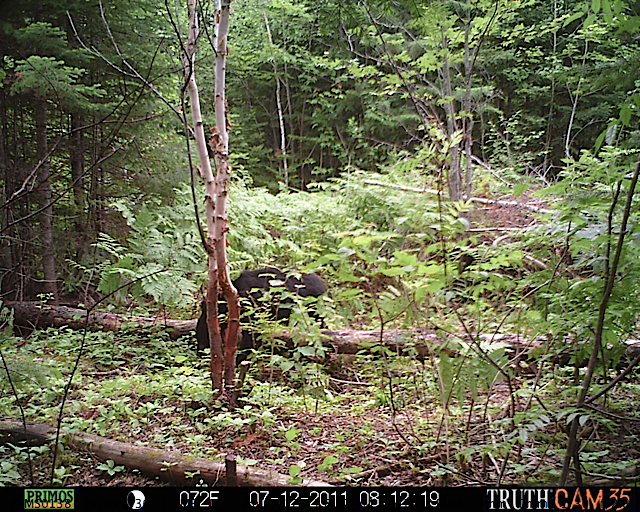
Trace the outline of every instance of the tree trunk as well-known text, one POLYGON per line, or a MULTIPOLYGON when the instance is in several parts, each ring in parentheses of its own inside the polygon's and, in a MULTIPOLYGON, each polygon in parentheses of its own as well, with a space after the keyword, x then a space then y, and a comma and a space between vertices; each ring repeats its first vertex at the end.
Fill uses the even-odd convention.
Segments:
MULTIPOLYGON (((571 154, 571 147, 572 139, 571 135, 579 101, 580 101, 582 94, 582 87, 583 79, 582 76, 579 80, 574 93, 569 89, 568 90, 572 105, 571 113, 567 129, 565 140, 565 159, 572 159, 571 154)), ((585 44, 582 62, 582 67, 586 68, 586 60, 588 53, 588 40, 585 40, 585 44)))
POLYGON ((103 188, 105 172, 104 167, 106 164, 101 162, 101 158, 105 151, 105 144, 103 139, 103 135, 98 116, 94 115, 92 120, 93 124, 93 130, 91 136, 91 161, 89 167, 91 171, 89 192, 88 197, 88 219, 87 224, 92 233, 98 233, 106 231, 105 228, 104 208, 105 202, 103 188))
POLYGON ((209 160, 201 114, 198 89, 195 77, 195 52, 199 35, 196 0, 187 0, 190 27, 185 59, 183 63, 191 107, 196 143, 201 166, 201 175, 205 185, 205 208, 208 234, 205 246, 208 256, 208 283, 206 295, 207 325, 210 339, 212 387, 232 398, 235 394, 235 363, 239 330, 239 300, 237 291, 231 283, 226 252, 228 225, 226 210, 226 202, 230 169, 228 161, 228 122, 226 112, 225 85, 225 73, 230 4, 230 0, 221 0, 220 11, 215 14, 218 21, 216 42, 215 99, 216 126, 212 131, 211 145, 216 159, 216 176, 214 177, 209 160), (220 321, 218 315, 218 298, 220 290, 228 305, 228 318, 225 338, 223 344, 220 321))
POLYGON ((86 201, 84 187, 84 136, 82 131, 83 119, 81 113, 71 113, 71 128, 72 130, 69 142, 69 156, 71 171, 72 185, 75 207, 75 225, 77 241, 76 261, 80 262, 83 255, 87 239, 85 217, 86 201))
MULTIPOLYGON (((44 305, 38 302, 7 302, 6 306, 14 309, 14 325, 32 330, 53 327, 65 326, 78 330, 86 328, 94 330, 118 331, 123 324, 134 324, 143 329, 164 326, 173 340, 194 332, 198 320, 178 320, 162 317, 149 318, 96 311, 90 313, 87 320, 87 311, 73 307, 44 305)), ((409 350, 415 351, 419 358, 424 358, 432 351, 445 350, 453 356, 454 352, 445 347, 450 338, 443 338, 435 333, 390 329, 383 332, 344 329, 340 330, 322 329, 322 333, 324 345, 330 354, 342 354, 351 355, 363 350, 363 347, 371 347, 380 344, 399 353, 409 350)), ((539 339, 527 340, 514 334, 485 335, 479 333, 478 338, 487 341, 492 341, 511 344, 517 351, 539 346, 539 339)), ((284 329, 273 334, 273 338, 282 340, 291 346, 291 333, 284 329)), ((640 349, 637 344, 629 343, 634 352, 640 349)))
POLYGON ((56 279, 53 228, 53 217, 52 194, 48 153, 47 130, 47 103, 45 99, 37 99, 35 103, 37 154, 39 168, 39 191, 41 211, 39 215, 40 225, 40 236, 42 247, 42 256, 44 280, 42 289, 44 293, 50 295, 53 304, 58 304, 58 293, 56 279))
POLYGON ((471 11, 471 6, 469 0, 467 0, 466 9, 464 52, 465 92, 463 106, 463 135, 466 167, 465 186, 464 188, 467 201, 471 196, 473 175, 472 158, 473 132, 473 123, 471 97, 473 64, 470 49, 471 11))
MULTIPOLYGON (((4 101, 0 101, 0 169, 2 174, 3 186, 1 191, 0 200, 3 207, 0 211, 0 229, 2 229, 3 233, 9 222, 11 208, 7 204, 8 199, 14 190, 15 174, 15 169, 10 169, 7 156, 5 150, 5 135, 6 111, 4 107, 4 101)), ((14 288, 15 273, 12 270, 14 266, 12 255, 12 249, 10 240, 10 236, 0 236, 0 294, 5 298, 14 288)))
MULTIPOLYGON (((283 163, 283 171, 285 186, 287 190, 289 186, 289 178, 287 157, 286 144, 286 137, 285 128, 281 98, 281 94, 280 79, 278 74, 276 61, 274 58, 273 63, 274 76, 276 83, 276 100, 280 131, 280 144, 283 163)), ((273 43, 268 18, 266 12, 263 12, 269 43, 272 50, 273 48, 273 43)))
MULTIPOLYGON (((93 311, 88 316, 85 310, 64 306, 43 305, 38 302, 8 302, 4 304, 14 310, 14 325, 20 330, 25 327, 29 332, 35 329, 64 326, 78 330, 86 328, 92 330, 118 331, 123 325, 136 325, 141 329, 164 328, 172 339, 177 339, 195 331, 197 320, 179 320, 158 316, 154 318, 125 315, 108 312, 93 311)), ((446 338, 429 332, 390 329, 383 332, 355 330, 334 330, 322 329, 322 344, 328 349, 329 357, 334 361, 336 357, 353 355, 364 349, 382 345, 398 353, 414 352, 420 360, 434 352, 443 351, 452 356, 457 353, 447 345, 450 340, 461 337, 454 334, 446 338)), ((509 344, 517 355, 526 354, 529 350, 539 348, 545 338, 524 339, 520 334, 478 334, 477 338, 486 342, 497 342, 509 344)), ((640 340, 626 340, 625 345, 631 357, 640 357, 640 340)), ((292 347, 291 334, 287 329, 273 333, 273 338, 283 341, 292 347)))
POLYGON ((460 165, 459 144, 454 144, 453 141, 458 130, 458 125, 453 97, 452 83, 451 78, 451 71, 449 66, 448 47, 448 42, 446 33, 443 27, 442 32, 443 59, 442 74, 442 85, 441 90, 444 94, 444 108, 447 120, 447 138, 449 142, 449 171, 447 176, 450 198, 453 201, 458 201, 462 199, 462 182, 460 165))
POLYGON ((238 293, 231 281, 226 250, 227 244, 227 233, 229 229, 226 208, 226 203, 228 194, 230 167, 229 162, 227 104, 225 94, 225 75, 230 9, 231 0, 222 0, 218 28, 218 32, 215 81, 215 97, 216 131, 219 137, 214 139, 214 149, 216 160, 216 181, 217 195, 215 205, 215 226, 214 243, 218 272, 218 282, 228 306, 228 320, 224 346, 225 366, 224 381, 228 397, 235 397, 235 375, 236 355, 240 331, 240 309, 238 293))

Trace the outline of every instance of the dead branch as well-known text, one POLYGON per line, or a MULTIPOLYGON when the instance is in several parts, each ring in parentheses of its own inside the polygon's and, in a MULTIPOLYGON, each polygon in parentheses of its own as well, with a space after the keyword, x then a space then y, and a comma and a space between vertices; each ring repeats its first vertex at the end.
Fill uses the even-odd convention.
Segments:
MULTIPOLYGON (((478 197, 471 197, 468 200, 474 203, 487 204, 493 204, 505 207, 514 207, 539 213, 553 213, 553 210, 551 210, 525 203, 521 203, 514 201, 497 200, 478 197)), ((377 180, 368 179, 363 182, 370 185, 385 187, 420 193, 428 193, 438 195, 442 192, 440 190, 424 188, 411 187, 395 184, 382 182, 377 180)))

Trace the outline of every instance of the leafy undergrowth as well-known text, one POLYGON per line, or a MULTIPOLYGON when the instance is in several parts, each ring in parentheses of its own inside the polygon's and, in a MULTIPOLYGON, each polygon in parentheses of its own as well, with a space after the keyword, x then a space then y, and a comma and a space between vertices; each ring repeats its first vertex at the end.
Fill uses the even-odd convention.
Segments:
MULTIPOLYGON (((229 450, 236 454, 239 463, 290 475, 292 485, 304 478, 342 485, 496 485, 499 477, 502 484, 528 485, 553 483, 559 473, 566 436, 562 430, 567 422, 574 393, 559 385, 566 380, 562 370, 551 371, 534 386, 534 376, 511 378, 511 391, 504 380, 487 387, 456 388, 443 408, 442 389, 447 389, 445 367, 437 360, 441 372, 434 371, 435 358, 422 361, 394 355, 363 353, 347 361, 334 362, 332 374, 325 372, 325 366, 309 363, 290 364, 273 370, 258 361, 252 367, 239 408, 232 412, 210 402, 211 390, 206 361, 197 360, 187 339, 172 341, 162 334, 120 333, 88 333, 84 352, 70 390, 62 423, 64 430, 82 430, 113 439, 155 447, 220 461, 229 450)), ((82 340, 82 333, 65 330, 39 331, 17 350, 18 338, 3 337, 2 352, 11 358, 20 401, 28 420, 55 425, 60 409, 61 397, 82 340)), ((609 412, 598 410, 580 420, 584 429, 592 429, 582 446, 583 470, 594 479, 627 474, 640 460, 640 416, 637 402, 640 388, 636 374, 635 383, 621 384, 608 401, 609 412)), ((109 461, 101 462, 63 447, 52 482, 58 485, 153 485, 160 483, 109 461)), ((51 477, 51 446, 32 448, 31 469, 25 447, 0 446, 0 485, 29 485, 33 474, 36 485, 45 485, 51 477)), ((14 397, 5 386, 0 397, 0 417, 19 417, 14 397)))

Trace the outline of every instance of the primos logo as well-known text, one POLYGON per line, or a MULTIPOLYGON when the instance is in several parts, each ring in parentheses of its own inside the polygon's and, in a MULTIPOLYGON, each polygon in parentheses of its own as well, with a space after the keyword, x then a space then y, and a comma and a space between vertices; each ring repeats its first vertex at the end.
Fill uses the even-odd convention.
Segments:
POLYGON ((74 509, 74 490, 68 489, 24 489, 24 509, 74 509))

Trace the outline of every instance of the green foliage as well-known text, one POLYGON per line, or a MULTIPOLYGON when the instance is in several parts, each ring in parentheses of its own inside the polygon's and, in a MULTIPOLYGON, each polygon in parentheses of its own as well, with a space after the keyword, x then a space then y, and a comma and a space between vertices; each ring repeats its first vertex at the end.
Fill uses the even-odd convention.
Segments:
MULTIPOLYGON (((581 461, 589 471, 617 475, 633 462, 613 452, 608 432, 623 428, 606 416, 574 407, 580 368, 591 354, 598 310, 620 229, 623 202, 638 155, 638 16, 626 0, 516 1, 506 9, 494 2, 334 2, 237 2, 232 25, 228 81, 232 176, 229 204, 231 271, 277 263, 318 271, 331 285, 332 297, 316 301, 331 327, 374 328, 383 336, 393 330, 402 355, 377 342, 363 343, 353 362, 329 377, 320 325, 308 316, 309 300, 275 290, 264 300, 292 300, 289 347, 272 335, 283 327, 255 311, 264 349, 254 355, 245 404, 233 412, 208 402, 211 390, 205 363, 196 359, 186 343, 126 325, 120 333, 88 333, 63 426, 189 450, 207 457, 230 443, 240 449, 262 442, 274 465, 283 465, 295 484, 308 469, 346 477, 380 467, 375 459, 350 460, 354 452, 377 453, 425 485, 456 483, 482 461, 477 479, 514 484, 553 484, 566 438, 561 428, 573 420, 582 434, 581 461), (473 155, 492 165, 473 169, 473 196, 542 196, 555 212, 505 239, 488 231, 468 236, 485 214, 461 201, 452 203, 420 190, 443 189, 446 172, 466 141, 473 141, 473 155), (479 334, 512 332, 544 340, 528 360, 515 358, 511 346, 483 341, 479 334), (284 124, 288 177, 285 185, 278 92, 284 124), (299 455, 305 446, 319 448, 302 462, 299 455), (519 371, 527 366, 539 373, 534 381, 519 371), (465 46, 475 55, 469 70, 465 46), (556 185, 536 193, 552 177, 556 185)), ((42 282, 36 266, 38 166, 32 98, 46 99, 57 255, 69 293, 113 294, 113 302, 190 311, 204 281, 206 264, 187 182, 182 126, 131 72, 135 68, 175 107, 182 82, 173 59, 178 46, 164 10, 145 0, 134 4, 113 2, 103 9, 117 48, 101 23, 85 24, 95 13, 95 4, 41 2, 7 6, 0 66, 3 207, 2 238, 3 294, 35 297, 39 290, 17 288, 24 282, 42 282), (105 56, 109 63, 78 49, 75 34, 58 13, 69 10, 82 41, 105 56)), ((65 329, 38 330, 25 342, 11 337, 11 321, 7 325, 0 342, 18 397, 8 390, 5 368, 1 370, 0 416, 16 416, 18 400, 28 418, 52 422, 83 336, 65 329)), ((633 206, 605 322, 598 376, 604 383, 625 358, 623 340, 637 336, 640 222, 633 206)), ((29 451, 0 449, 0 484, 17 484, 29 451)), ((628 396, 638 392, 633 384, 619 383, 606 404, 630 414, 628 396)), ((205 119, 212 125, 210 68, 198 67, 205 119)), ((67 461, 53 473, 60 486, 74 476, 67 461)), ((205 33, 197 53, 202 63, 212 60, 205 33)), ((98 468, 115 478, 121 469, 109 461, 98 468)), ((496 216, 488 228, 503 228, 506 215, 496 216)))
MULTIPOLYGON (((458 340, 459 348, 455 360, 448 356, 446 352, 441 352, 439 356, 439 369, 442 380, 444 407, 447 407, 452 399, 456 399, 459 405, 465 402, 466 392, 470 392, 472 400, 475 401, 481 391, 487 392, 506 377, 509 377, 507 367, 508 356, 505 345, 498 343, 487 343, 469 344, 458 340)), ((451 349, 451 342, 446 346, 451 349)))
POLYGON ((146 204, 134 213, 124 201, 113 204, 124 216, 130 229, 126 248, 106 234, 102 234, 96 246, 111 260, 111 264, 103 264, 98 290, 106 294, 117 292, 116 298, 122 299, 129 293, 139 299, 149 295, 158 303, 172 306, 187 307, 192 305, 198 285, 191 277, 202 271, 203 251, 199 236, 194 231, 194 216, 187 199, 187 191, 179 194, 174 206, 157 207, 151 210, 146 204))
POLYGON ((66 61, 82 63, 88 63, 88 54, 82 51, 69 48, 63 31, 47 23, 39 22, 17 30, 15 34, 18 43, 24 48, 24 52, 33 54, 24 59, 16 61, 14 71, 17 79, 11 87, 11 94, 31 93, 42 99, 50 99, 68 109, 77 110, 93 110, 98 99, 106 95, 100 84, 86 85, 80 81, 86 70, 81 68, 65 65, 66 61))
POLYGON ((21 391, 36 388, 48 389, 52 386, 51 381, 61 378, 60 372, 55 369, 44 364, 36 356, 21 354, 16 351, 16 338, 12 337, 13 323, 13 312, 3 305, 0 314, 0 320, 5 328, 0 334, 0 350, 4 364, 0 364, 0 390, 4 393, 10 393, 13 388, 21 391))
POLYGON ((242 181, 232 184, 229 201, 229 210, 230 228, 228 253, 233 270, 239 270, 273 261, 287 265, 306 265, 312 262, 330 246, 335 244, 334 232, 339 231, 356 222, 349 208, 340 195, 332 194, 289 193, 283 192, 274 196, 264 189, 248 189, 242 181))
POLYGON ((45 388, 50 387, 50 381, 52 377, 59 378, 62 376, 54 369, 48 368, 32 358, 16 357, 8 361, 7 368, 0 366, 0 384, 5 392, 9 389, 8 375, 10 377, 13 384, 17 389, 21 389, 34 386, 45 388))
MULTIPOLYGON (((400 146, 406 144, 406 135, 398 121, 415 126, 415 115, 394 111, 403 102, 373 94, 367 80, 355 78, 349 69, 353 56, 336 36, 335 26, 329 21, 341 7, 331 1, 319 6, 317 2, 299 2, 294 5, 272 1, 258 7, 250 2, 240 1, 236 7, 238 15, 234 21, 235 51, 228 56, 232 71, 228 77, 228 97, 233 119, 251 119, 250 123, 241 122, 233 129, 232 156, 234 168, 244 172, 250 171, 254 183, 275 193, 285 178, 280 143, 280 124, 276 98, 278 80, 282 86, 281 99, 290 185, 303 188, 307 183, 338 175, 352 166, 371 169, 387 160, 386 150, 378 141, 400 146), (267 19, 272 36, 270 43, 265 26, 267 19)), ((336 22, 352 22, 347 18, 336 22)))
MULTIPOLYGON (((523 281, 523 286, 537 290, 535 306, 541 313, 544 321, 537 324, 540 333, 557 335, 559 344, 566 335, 575 336, 577 343, 571 347, 573 361, 585 361, 585 354, 581 354, 587 347, 580 342, 590 340, 596 328, 597 317, 596 312, 600 303, 619 234, 622 211, 621 201, 630 185, 629 173, 638 155, 633 152, 605 147, 597 157, 585 150, 578 161, 570 162, 563 173, 563 180, 545 193, 561 194, 564 199, 564 206, 551 221, 533 230, 528 240, 531 245, 562 248, 547 270, 533 274, 523 281), (568 264, 573 271, 564 270, 568 264)), ((604 328, 605 358, 607 365, 615 365, 621 354, 621 343, 635 331, 640 304, 637 299, 636 284, 640 271, 637 258, 639 238, 636 232, 637 215, 633 209, 621 253, 620 262, 604 328)))
POLYGON ((114 461, 110 459, 99 465, 95 468, 105 472, 110 476, 114 476, 119 472, 125 471, 127 467, 120 465, 116 465, 114 461))
MULTIPOLYGON (((487 141, 494 149, 483 148, 483 152, 513 162, 518 160, 532 169, 542 165, 562 166, 562 158, 570 155, 576 158, 582 150, 592 147, 598 136, 606 131, 612 117, 617 117, 623 103, 630 107, 624 96, 636 88, 633 77, 639 61, 635 38, 622 34, 618 28, 623 16, 599 13, 591 11, 583 1, 574 1, 561 4, 549 2, 521 2, 499 19, 498 31, 491 35, 490 43, 495 50, 482 56, 502 97, 494 105, 501 113, 501 119, 488 112, 493 129, 487 141)), ((627 8, 627 2, 618 2, 620 9, 627 8)))
MULTIPOLYGON (((15 485, 20 481, 21 477, 20 473, 17 471, 17 467, 14 463, 7 461, 2 461, 0 464, 0 486, 15 485)), ((3 446, 2 451, 6 450, 3 446)))

